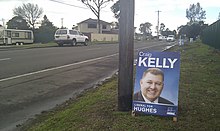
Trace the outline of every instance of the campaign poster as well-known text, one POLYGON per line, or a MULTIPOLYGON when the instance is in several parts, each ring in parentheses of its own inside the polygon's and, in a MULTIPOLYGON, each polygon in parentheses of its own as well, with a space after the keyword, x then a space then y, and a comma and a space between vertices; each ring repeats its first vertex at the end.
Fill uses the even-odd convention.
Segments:
POLYGON ((136 73, 134 87, 132 107, 132 110, 136 113, 165 116, 177 116, 178 110, 178 92, 180 72, 180 56, 179 52, 151 52, 139 51, 136 66, 136 73))

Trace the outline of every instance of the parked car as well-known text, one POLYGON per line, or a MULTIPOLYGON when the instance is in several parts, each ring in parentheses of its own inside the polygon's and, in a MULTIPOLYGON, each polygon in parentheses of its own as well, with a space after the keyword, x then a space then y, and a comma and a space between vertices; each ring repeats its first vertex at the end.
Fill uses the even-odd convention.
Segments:
POLYGON ((167 39, 166 40, 166 41, 171 42, 175 41, 175 39, 174 35, 168 35, 167 39))
POLYGON ((165 36, 160 35, 159 37, 159 41, 166 40, 167 37, 165 36))
POLYGON ((65 44, 69 44, 73 46, 79 44, 77 43, 82 43, 86 46, 88 45, 88 41, 89 41, 88 37, 83 34, 77 30, 67 29, 59 29, 55 32, 54 39, 55 37, 55 41, 59 46, 63 46, 65 44))

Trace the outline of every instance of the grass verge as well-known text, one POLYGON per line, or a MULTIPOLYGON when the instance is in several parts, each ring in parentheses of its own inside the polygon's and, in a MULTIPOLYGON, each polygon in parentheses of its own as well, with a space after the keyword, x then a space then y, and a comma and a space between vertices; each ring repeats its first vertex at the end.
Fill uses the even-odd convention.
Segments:
POLYGON ((4 48, 2 47, 9 48, 22 48, 20 49, 25 48, 40 48, 49 47, 53 47, 58 46, 56 43, 52 42, 48 43, 43 43, 45 44, 39 43, 30 44, 18 45, 11 45, 5 46, 3 45, 0 47, 4 48))
POLYGON ((84 130, 127 130, 168 131, 191 131, 195 130, 204 131, 213 131, 220 130, 220 88, 220 84, 219 80, 220 76, 220 51, 214 49, 206 45, 199 43, 195 43, 181 47, 175 47, 170 50, 173 51, 179 51, 181 54, 181 70, 179 92, 179 113, 177 122, 173 122, 171 117, 147 116, 142 116, 132 117, 130 112, 119 112, 117 109, 117 76, 112 78, 96 89, 91 89, 75 99, 69 101, 58 107, 54 110, 40 115, 37 118, 22 126, 20 130, 37 131, 61 131, 84 130))

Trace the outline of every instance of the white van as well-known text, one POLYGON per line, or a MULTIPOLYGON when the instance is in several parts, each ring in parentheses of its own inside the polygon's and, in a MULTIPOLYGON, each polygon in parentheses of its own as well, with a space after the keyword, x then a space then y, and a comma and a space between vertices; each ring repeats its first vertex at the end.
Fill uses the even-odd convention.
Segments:
POLYGON ((67 29, 59 29, 55 32, 54 39, 55 37, 55 41, 59 46, 63 46, 63 44, 69 44, 73 46, 74 46, 79 43, 83 43, 86 47, 88 45, 88 41, 89 41, 87 36, 86 36, 77 30, 67 29))
POLYGON ((12 29, 8 29, 0 28, 0 44, 7 45, 16 44, 20 44, 33 43, 34 41, 34 36, 32 31, 30 30, 22 30, 12 29))

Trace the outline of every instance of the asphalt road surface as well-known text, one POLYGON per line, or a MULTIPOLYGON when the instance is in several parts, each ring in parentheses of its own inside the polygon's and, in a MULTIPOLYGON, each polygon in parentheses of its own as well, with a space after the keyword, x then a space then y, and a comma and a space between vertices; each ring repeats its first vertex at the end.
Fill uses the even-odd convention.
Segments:
MULTIPOLYGON (((51 109, 58 105, 82 92, 84 90, 95 86, 99 82, 114 74, 118 69, 118 52, 119 54, 118 44, 97 44, 97 45, 66 47, 37 48, 29 49, 15 49, 17 50, 5 49, 0 51, 0 124, 0 130, 17 130, 16 125, 21 124, 30 118, 34 118, 35 115, 47 110, 51 109)), ((172 44, 165 42, 155 41, 153 42, 135 42, 134 48, 135 58, 137 54, 136 52, 140 50, 155 51, 162 51, 172 44)))

